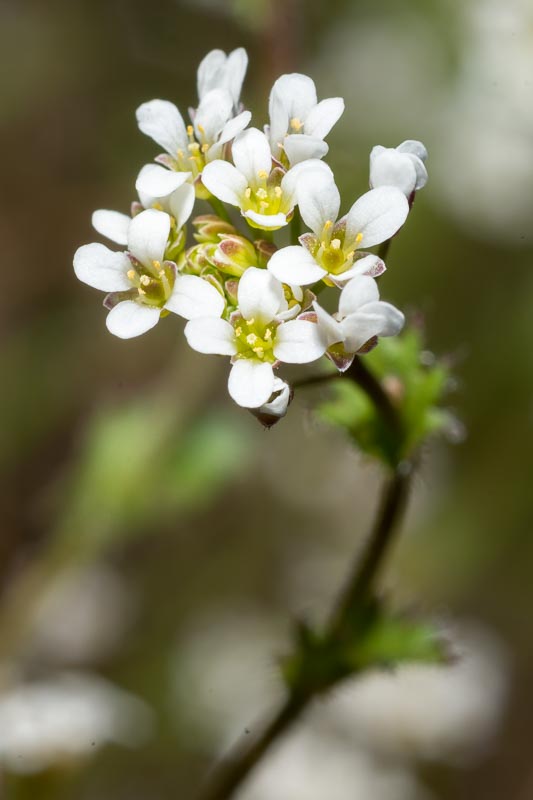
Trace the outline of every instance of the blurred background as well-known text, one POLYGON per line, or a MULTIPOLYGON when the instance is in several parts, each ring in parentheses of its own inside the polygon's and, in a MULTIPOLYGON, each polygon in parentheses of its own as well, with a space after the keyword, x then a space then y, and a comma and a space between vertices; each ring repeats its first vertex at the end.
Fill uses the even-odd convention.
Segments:
POLYGON ((342 95, 348 108, 329 138, 331 164, 347 205, 367 188, 369 149, 419 138, 429 147, 429 180, 390 255, 380 289, 385 298, 425 320, 427 349, 452 359, 457 380, 448 400, 465 433, 425 449, 403 533, 384 581, 395 606, 431 615, 448 631, 462 657, 450 668, 414 667, 349 683, 317 706, 240 793, 242 800, 533 799, 532 477, 533 139, 533 8, 527 0, 403 0, 225 0, 0 0, 2 197, 1 390, 0 683, 0 796, 13 800, 158 800, 191 796, 215 758, 273 705, 280 693, 275 661, 285 648, 293 618, 322 619, 372 516, 380 473, 341 434, 315 419, 310 409, 327 389, 300 391, 283 422, 267 433, 226 395, 226 362, 189 351, 174 316, 139 340, 121 341, 107 334, 100 294, 75 281, 71 259, 78 245, 98 239, 90 225, 91 211, 100 207, 128 211, 138 170, 155 156, 154 144, 136 129, 134 109, 153 97, 171 99, 184 111, 196 102, 196 67, 209 49, 246 46, 251 60, 243 96, 258 128, 267 121, 267 96, 273 80, 284 71, 301 71, 314 77, 320 98, 342 95))

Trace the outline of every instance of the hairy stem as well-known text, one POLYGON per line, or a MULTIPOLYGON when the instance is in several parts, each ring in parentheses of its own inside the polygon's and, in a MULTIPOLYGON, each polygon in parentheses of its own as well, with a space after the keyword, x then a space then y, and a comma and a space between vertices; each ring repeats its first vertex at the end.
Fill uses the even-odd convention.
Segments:
MULTIPOLYGON (((357 608, 372 596, 375 581, 388 552, 407 500, 412 472, 412 462, 397 463, 385 482, 377 514, 369 536, 355 560, 346 582, 339 594, 324 634, 324 639, 333 643, 341 637, 357 608)), ((274 743, 278 741, 299 718, 317 695, 324 691, 324 686, 296 685, 271 720, 251 740, 248 736, 216 767, 198 800, 228 800, 242 784, 274 743)), ((346 375, 357 383, 372 401, 392 435, 401 441, 402 427, 398 413, 381 384, 357 356, 346 375)), ((308 385, 337 377, 335 373, 302 380, 298 386, 308 385)))

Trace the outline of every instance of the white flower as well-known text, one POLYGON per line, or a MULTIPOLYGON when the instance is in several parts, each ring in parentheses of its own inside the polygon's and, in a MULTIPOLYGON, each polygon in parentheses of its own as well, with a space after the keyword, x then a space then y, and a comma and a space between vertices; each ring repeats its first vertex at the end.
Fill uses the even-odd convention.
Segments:
MULTIPOLYGON (((165 211, 173 218, 172 228, 179 231, 185 224, 189 218, 194 206, 195 195, 193 187, 187 182, 188 174, 171 172, 156 164, 144 165, 139 174, 136 183, 141 208, 147 209, 152 208, 165 211)), ((128 232, 131 221, 131 216, 120 212, 103 209, 99 209, 92 214, 92 224, 96 231, 117 244, 128 245, 128 232)))
MULTIPOLYGON (((236 136, 232 148, 233 165, 225 161, 219 160, 210 163, 205 168, 202 177, 203 184, 214 196, 231 205, 237 206, 250 225, 257 228, 275 230, 287 224, 295 206, 297 185, 301 175, 309 170, 314 174, 320 172, 330 173, 329 167, 316 159, 298 165, 286 172, 277 166, 273 168, 270 148, 266 135, 254 127, 236 136)), ((289 281, 293 285, 299 281, 289 281)))
MULTIPOLYGON (((250 111, 235 112, 247 62, 246 52, 240 48, 226 57, 222 51, 216 50, 208 54, 201 63, 198 72, 199 107, 190 112, 192 124, 186 125, 177 107, 169 101, 156 99, 143 104, 137 109, 136 116, 140 130, 151 138, 164 149, 165 154, 157 159, 171 170, 185 173, 197 180, 207 162, 223 157, 224 146, 249 124, 251 117, 250 111)), ((197 192, 202 195, 202 185, 197 181, 197 192)))
POLYGON ((141 700, 90 674, 63 673, 50 680, 18 686, 0 696, 0 763, 15 773, 32 774, 70 759, 89 755, 95 749, 111 742, 129 746, 137 746, 145 740, 152 726, 152 715, 150 710, 141 700))
POLYGON ((339 311, 331 317, 315 300, 313 306, 317 315, 317 323, 331 351, 327 353, 341 371, 347 369, 353 360, 354 355, 370 340, 379 336, 387 337, 397 335, 403 327, 405 319, 403 314, 392 305, 379 299, 379 293, 376 281, 368 276, 361 275, 352 279, 342 290, 339 300, 339 311))
POLYGON ((227 55, 220 49, 215 49, 209 52, 200 63, 197 73, 197 85, 199 102, 213 89, 226 89, 232 97, 234 108, 239 109, 240 94, 248 63, 248 57, 244 48, 238 48, 227 55))
POLYGON ((229 393, 236 403, 244 407, 257 408, 269 402, 276 389, 273 368, 280 361, 290 363, 306 363, 316 360, 324 354, 326 345, 317 325, 309 321, 298 319, 285 320, 293 313, 287 307, 283 286, 265 270, 251 267, 241 277, 238 288, 238 312, 233 314, 229 322, 209 316, 190 321, 185 328, 185 335, 191 347, 201 353, 231 356, 233 364, 228 383, 229 393))
POLYGON ((304 75, 296 73, 283 75, 275 82, 270 95, 269 106, 270 124, 267 129, 273 156, 290 166, 310 158, 322 158, 328 151, 328 146, 323 140, 340 117, 344 110, 344 102, 342 98, 329 98, 318 102, 316 88, 312 79, 304 75))
POLYGON ((427 150, 421 142, 413 140, 407 140, 395 148, 388 148, 378 145, 373 148, 370 155, 370 186, 374 188, 381 186, 394 186, 399 189, 409 198, 413 192, 423 188, 426 184, 428 176, 424 162, 427 157, 427 150))
POLYGON ((111 308, 106 321, 109 331, 120 338, 130 338, 146 332, 157 324, 162 312, 171 311, 189 319, 207 314, 220 315, 225 307, 225 301, 213 286, 197 276, 176 276, 176 265, 164 258, 171 226, 171 219, 168 214, 151 208, 134 217, 128 228, 128 252, 114 252, 103 245, 95 243, 80 247, 74 257, 74 270, 79 279, 93 287, 109 293, 107 305, 111 308))
POLYGON ((293 394, 289 385, 281 379, 276 377, 273 385, 272 394, 269 400, 258 408, 251 409, 252 412, 265 428, 270 428, 286 415, 293 394))
POLYGON ((357 252, 360 247, 371 247, 388 239, 396 233, 406 219, 409 208, 405 195, 396 187, 381 187, 367 192, 354 203, 347 215, 337 222, 340 206, 340 196, 331 171, 315 171, 311 175, 305 171, 298 177, 297 198, 302 219, 314 234, 305 234, 300 238, 301 246, 295 245, 278 250, 269 261, 268 268, 277 279, 288 284, 308 285, 324 279, 331 284, 342 285, 355 276, 362 274, 380 275, 386 267, 376 255, 357 252))

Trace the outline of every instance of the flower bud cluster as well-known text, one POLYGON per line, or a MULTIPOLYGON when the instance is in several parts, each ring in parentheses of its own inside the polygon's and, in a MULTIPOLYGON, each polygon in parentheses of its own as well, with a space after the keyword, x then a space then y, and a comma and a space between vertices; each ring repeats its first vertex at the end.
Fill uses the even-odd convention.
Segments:
POLYGON ((146 332, 171 313, 186 319, 185 340, 200 353, 228 356, 232 363, 227 389, 237 404, 250 409, 268 426, 285 414, 293 392, 277 371, 282 364, 305 364, 327 356, 341 372, 347 369, 357 353, 367 352, 383 336, 393 336, 403 328, 403 313, 380 299, 376 279, 386 268, 382 258, 367 249, 388 241, 404 225, 416 192, 427 182, 425 147, 419 142, 408 140, 395 149, 376 146, 370 154, 370 190, 354 201, 347 213, 341 214, 341 198, 331 168, 322 160, 329 150, 325 138, 345 110, 342 98, 318 100, 315 83, 302 74, 283 75, 274 83, 269 100, 269 123, 262 129, 250 127, 251 115, 241 104, 240 95, 247 66, 247 54, 241 47, 228 55, 213 49, 198 68, 198 104, 187 123, 174 103, 156 98, 137 109, 138 128, 165 151, 140 170, 135 185, 137 196, 129 214, 99 209, 91 218, 96 231, 123 249, 116 251, 96 242, 80 247, 74 257, 75 274, 85 283, 106 293, 108 331, 125 340, 146 332), (339 292, 337 311, 330 315, 317 301, 318 293, 327 286, 339 292), (190 220, 197 203, 210 203, 213 214, 204 207, 190 220), (291 245, 282 230, 290 225, 291 245), (280 231, 281 243, 274 243, 274 231, 280 231))

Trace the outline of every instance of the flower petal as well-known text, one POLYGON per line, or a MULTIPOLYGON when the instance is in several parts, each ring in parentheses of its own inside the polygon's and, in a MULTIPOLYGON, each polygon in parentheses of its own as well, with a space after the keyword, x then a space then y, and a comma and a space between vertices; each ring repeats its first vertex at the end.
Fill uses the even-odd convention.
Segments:
POLYGON ((370 157, 370 185, 375 188, 381 186, 394 186, 399 189, 408 197, 414 189, 417 181, 417 173, 411 156, 404 153, 400 153, 394 149, 387 149, 377 154, 372 150, 370 157))
POLYGON ((185 124, 179 110, 172 102, 156 99, 141 105, 137 110, 136 115, 139 128, 142 132, 150 137, 172 156, 176 156, 178 150, 182 149, 187 151, 188 141, 185 124))
POLYGON ((92 216, 92 224, 96 231, 107 238, 116 243, 125 246, 127 243, 127 232, 132 218, 127 215, 116 211, 100 209, 94 212, 92 216))
POLYGON ((352 242, 356 243, 358 235, 362 236, 357 244, 363 247, 369 247, 387 240, 396 233, 405 221, 409 210, 409 206, 405 195, 397 187, 383 186, 371 190, 360 197, 354 204, 348 213, 346 220, 346 229, 345 246, 352 242))
POLYGON ((226 321, 216 317, 203 317, 190 320, 185 327, 184 333, 191 348, 201 353, 208 354, 215 354, 231 356, 236 354, 237 350, 235 342, 235 336, 233 327, 226 321))
POLYGON ((194 188, 190 183, 185 183, 173 192, 170 196, 168 202, 168 209, 171 215, 175 218, 178 229, 184 226, 191 214, 195 203, 195 193, 194 188))
POLYGON ((135 186, 139 194, 147 195, 152 198, 165 198, 186 182, 192 173, 170 171, 162 166, 155 164, 146 164, 141 170, 137 178, 135 186))
POLYGON ((285 299, 282 285, 275 277, 266 270, 250 266, 244 273, 239 282, 238 291, 238 300, 239 310, 245 319, 253 319, 265 323, 272 321, 281 307, 285 299))
POLYGON ((106 320, 106 325, 109 331, 114 335, 120 338, 125 339, 133 338, 146 332, 155 326, 159 320, 160 316, 160 309, 135 302, 126 300, 119 303, 108 314, 106 320))
POLYGON ((224 299, 214 286, 202 278, 191 275, 181 275, 176 278, 171 296, 165 304, 165 308, 179 315, 188 320, 204 317, 220 317, 225 307, 224 299))
POLYGON ((240 47, 235 49, 228 55, 226 63, 225 80, 224 86, 231 92, 235 107, 238 105, 241 91, 248 64, 248 55, 244 48, 240 47))
POLYGON ((362 254, 356 253, 356 255, 362 255, 362 257, 357 258, 351 268, 338 275, 329 274, 329 278, 338 288, 342 288, 355 277, 359 275, 367 275, 374 278, 379 276, 387 270, 385 264, 376 254, 362 254))
POLYGON ((276 332, 276 337, 273 349, 274 355, 283 362, 290 363, 308 363, 321 357, 325 352, 327 345, 326 338, 316 323, 298 319, 286 322, 280 325, 276 332))
POLYGON ((281 142, 288 130, 292 119, 297 119, 303 124, 310 112, 317 102, 316 88, 312 79, 305 75, 297 73, 281 75, 275 82, 271 91, 269 102, 270 128, 271 140, 274 146, 281 142))
POLYGON ((311 170, 302 172, 298 185, 297 192, 298 204, 302 218, 306 224, 317 236, 321 236, 326 222, 335 223, 339 213, 341 199, 339 191, 336 185, 332 174, 322 170, 311 170))
POLYGON ((253 411, 254 414, 265 428, 270 428, 286 415, 289 404, 291 400, 291 388, 286 382, 279 378, 275 377, 271 397, 268 402, 253 411))
POLYGON ((141 264, 151 267, 153 261, 163 261, 170 229, 170 218, 167 213, 154 209, 149 209, 142 212, 133 218, 129 228, 128 239, 128 250, 141 264))
POLYGON ((399 145, 396 149, 400 152, 405 153, 409 153, 419 158, 420 160, 424 161, 428 158, 428 153, 426 148, 423 143, 417 140, 406 140, 399 145))
POLYGON ((326 155, 329 149, 328 145, 322 139, 304 134, 292 134, 287 136, 283 140, 283 148, 291 166, 312 159, 321 159, 326 155))
POLYGON ((333 344, 343 340, 342 330, 339 322, 327 312, 315 301, 313 303, 313 307, 316 313, 317 323, 325 339, 328 347, 333 344))
POLYGON ((245 177, 233 165, 221 160, 215 160, 206 165, 202 173, 202 182, 207 189, 216 197, 222 201, 238 207, 241 205, 241 200, 247 187, 247 182, 245 177))
POLYGON ((283 213, 274 214, 268 215, 259 213, 249 209, 248 211, 242 212, 244 216, 254 222, 256 227, 266 230, 276 230, 288 224, 287 216, 283 213))
POLYGON ((203 58, 198 67, 197 74, 197 89, 200 102, 207 92, 221 85, 221 81, 223 78, 227 56, 221 49, 213 49, 203 58))
POLYGON ((130 290, 132 286, 126 274, 131 267, 131 263, 125 253, 112 251, 104 245, 97 243, 93 243, 79 247, 74 256, 74 270, 78 279, 92 287, 107 292, 130 290))
POLYGON ((258 408, 268 401, 272 393, 274 385, 274 375, 272 367, 269 363, 240 358, 232 367, 228 381, 228 390, 231 397, 238 405, 248 408, 258 408))
POLYGON ((208 143, 214 143, 218 137, 225 125, 232 115, 233 103, 231 95, 226 89, 220 88, 215 88, 207 93, 203 98, 198 108, 194 117, 194 127, 197 138, 208 143))
POLYGON ((339 312, 341 317, 345 317, 355 312, 362 306, 368 303, 379 300, 379 291, 376 281, 370 277, 361 275, 349 281, 343 289, 340 296, 339 303, 339 312))
POLYGON ((388 337, 398 335, 401 331, 405 323, 405 316, 401 311, 391 304, 383 301, 368 302, 360 311, 366 314, 381 314, 382 322, 381 328, 378 335, 384 337, 388 337))
POLYGON ((263 132, 256 128, 251 128, 242 132, 235 138, 232 148, 232 155, 235 166, 240 173, 245 177, 247 185, 255 186, 260 183, 259 173, 265 172, 269 175, 272 168, 272 157, 270 147, 267 138, 263 132))
POLYGON ((341 97, 324 99, 311 109, 305 120, 305 133, 318 138, 323 139, 330 131, 339 119, 343 112, 345 107, 344 101, 341 97))
POLYGON ((297 203, 297 192, 300 181, 304 173, 317 174, 321 172, 327 173, 333 176, 331 169, 325 162, 315 158, 301 162, 291 167, 287 173, 282 178, 281 184, 282 193, 286 203, 291 208, 297 203))
POLYGON ((312 284, 319 280, 328 273, 318 265, 309 251, 302 246, 292 245, 281 249, 275 252, 270 259, 267 266, 268 271, 272 273, 277 279, 283 283, 292 284, 303 286, 312 284))
POLYGON ((244 111, 227 122, 224 127, 219 137, 218 144, 224 144, 232 140, 235 136, 246 128, 251 119, 251 111, 244 111))

